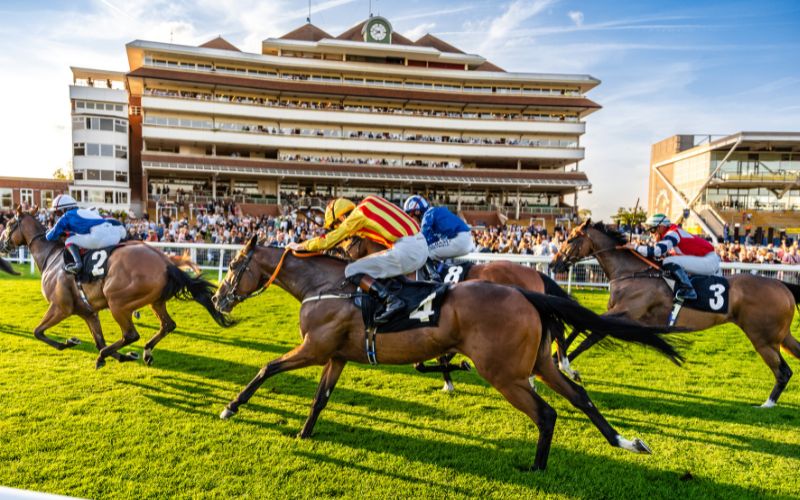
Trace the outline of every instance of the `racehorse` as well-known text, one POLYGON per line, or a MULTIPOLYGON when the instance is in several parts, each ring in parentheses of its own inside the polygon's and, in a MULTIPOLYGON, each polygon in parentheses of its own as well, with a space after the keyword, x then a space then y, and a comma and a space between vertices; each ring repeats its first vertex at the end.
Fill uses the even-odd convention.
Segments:
MULTIPOLYGON (((792 335, 790 330, 796 306, 800 298, 800 286, 761 276, 744 273, 727 277, 730 286, 728 312, 724 314, 705 312, 683 307, 674 325, 694 331, 704 330, 717 325, 732 323, 741 328, 775 376, 775 384, 763 407, 773 407, 793 374, 780 352, 781 347, 800 360, 800 344, 792 335)), ((593 225, 588 220, 572 230, 568 240, 563 243, 553 262, 557 273, 584 258, 595 257, 610 281, 610 295, 607 315, 623 316, 650 325, 666 325, 673 305, 673 294, 656 265, 646 260, 633 250, 623 246, 626 242, 625 237, 600 222, 593 225)), ((569 356, 572 360, 602 337, 595 333, 587 337, 569 356)))
MULTIPOLYGON (((490 383, 515 407, 530 417, 540 430, 533 469, 545 469, 557 413, 531 387, 528 377, 533 370, 551 387, 587 415, 611 445, 640 453, 648 453, 649 449, 640 439, 629 441, 620 436, 603 417, 582 388, 571 381, 558 370, 552 359, 547 331, 554 323, 562 321, 653 347, 677 363, 681 356, 657 333, 670 330, 664 327, 647 327, 624 320, 600 317, 571 300, 539 294, 481 281, 470 281, 453 286, 444 299, 438 326, 380 335, 372 354, 383 364, 406 364, 430 359, 445 352, 456 351, 472 359, 478 373, 490 383)), ((299 258, 282 249, 256 246, 252 237, 230 264, 228 273, 213 299, 220 312, 228 313, 240 302, 259 293, 274 281, 301 303, 300 316, 302 344, 264 366, 239 395, 226 406, 220 417, 231 418, 269 377, 313 365, 324 365, 323 373, 307 420, 299 436, 309 438, 318 417, 326 404, 347 361, 367 363, 369 359, 365 343, 366 334, 361 312, 352 301, 354 286, 343 284, 345 262, 328 256, 299 258)))
POLYGON ((219 325, 228 326, 232 323, 214 308, 211 301, 214 287, 211 283, 200 278, 191 277, 179 269, 159 250, 139 242, 129 242, 116 249, 108 258, 108 270, 105 279, 83 284, 84 300, 74 278, 64 271, 61 257, 65 245, 59 241, 52 242, 45 240, 45 229, 36 218, 18 207, 15 216, 8 224, 0 239, 0 251, 5 252, 22 245, 27 245, 42 275, 42 291, 50 306, 34 332, 34 337, 59 350, 67 349, 79 344, 79 340, 73 337, 64 342, 59 342, 48 337, 44 332, 72 315, 78 315, 87 323, 99 352, 95 368, 101 368, 109 356, 121 362, 138 360, 136 353, 122 354, 118 350, 138 340, 139 335, 131 319, 132 312, 148 304, 160 321, 160 329, 145 345, 143 359, 148 366, 153 361, 152 350, 158 342, 175 329, 176 325, 168 313, 165 303, 172 297, 191 298, 205 307, 219 325), (106 346, 97 312, 105 308, 109 309, 122 331, 122 339, 106 346))
MULTIPOLYGON (((484 264, 476 264, 470 267, 466 276, 455 275, 457 281, 482 280, 504 285, 515 286, 529 291, 567 298, 571 297, 551 277, 538 271, 534 268, 506 261, 497 261, 484 264)), ((376 242, 356 236, 344 242, 339 248, 343 257, 354 261, 372 254, 383 251, 387 248, 376 242)), ((566 373, 571 379, 580 382, 580 374, 571 368, 569 358, 566 354, 566 344, 562 329, 558 329, 550 332, 556 344, 560 369, 566 373)), ((415 367, 420 372, 442 372, 445 380, 444 390, 450 392, 454 390, 449 372, 464 368, 449 363, 453 355, 447 355, 438 359, 439 365, 432 367, 419 362, 415 367)), ((460 273, 462 268, 453 265, 450 269, 460 273)))

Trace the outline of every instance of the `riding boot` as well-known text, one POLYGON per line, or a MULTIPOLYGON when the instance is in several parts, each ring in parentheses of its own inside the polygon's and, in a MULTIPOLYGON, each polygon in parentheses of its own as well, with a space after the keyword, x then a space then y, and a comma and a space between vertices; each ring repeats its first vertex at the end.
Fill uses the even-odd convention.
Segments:
POLYGON ((384 302, 385 308, 384 312, 375 318, 376 323, 381 324, 388 322, 397 312, 403 310, 406 305, 405 301, 395 295, 390 293, 386 287, 370 276, 365 274, 360 276, 358 283, 359 288, 367 293, 371 293, 384 302))
POLYGON ((675 297, 682 301, 690 300, 688 301, 697 300, 697 294, 686 271, 679 265, 675 263, 667 263, 662 266, 664 270, 668 271, 676 280, 675 293, 675 297))
POLYGON ((71 260, 71 262, 65 262, 64 268, 66 272, 78 276, 82 268, 82 260, 78 246, 74 245, 66 245, 67 254, 71 260))
POLYGON ((424 268, 427 275, 428 281, 438 282, 442 282, 442 278, 438 270, 442 266, 437 264, 435 261, 429 258, 426 262, 424 268))

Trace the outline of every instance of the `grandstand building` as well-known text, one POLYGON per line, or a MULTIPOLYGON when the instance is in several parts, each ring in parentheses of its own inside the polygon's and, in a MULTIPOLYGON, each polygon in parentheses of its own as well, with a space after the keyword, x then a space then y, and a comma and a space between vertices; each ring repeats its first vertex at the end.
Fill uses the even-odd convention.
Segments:
POLYGON ((82 207, 94 207, 114 211, 128 211, 131 207, 130 173, 128 156, 129 140, 128 99, 125 73, 72 67, 73 81, 69 91, 71 105, 73 152, 72 161, 74 180, 68 191, 82 207))
POLYGON ((468 54, 429 34, 413 42, 395 31, 384 17, 371 17, 336 37, 309 23, 281 37, 263 40, 261 54, 245 53, 220 37, 198 47, 139 40, 127 44, 131 135, 130 144, 131 201, 140 209, 172 211, 179 200, 198 209, 211 198, 232 197, 250 213, 274 213, 287 202, 315 207, 331 196, 359 197, 376 192, 396 201, 416 191, 448 205, 472 222, 494 223, 499 220, 570 219, 576 214, 577 192, 591 187, 586 175, 577 168, 585 153, 579 141, 585 130, 584 118, 600 107, 584 95, 600 83, 590 76, 506 72, 479 55, 468 54))
POLYGON ((747 233, 757 236, 756 241, 770 240, 782 233, 800 234, 800 132, 740 132, 729 136, 689 135, 676 135, 652 145, 649 184, 649 211, 667 213, 672 219, 682 219, 686 210, 689 214, 687 227, 706 233, 716 240, 726 237, 743 237, 747 233))

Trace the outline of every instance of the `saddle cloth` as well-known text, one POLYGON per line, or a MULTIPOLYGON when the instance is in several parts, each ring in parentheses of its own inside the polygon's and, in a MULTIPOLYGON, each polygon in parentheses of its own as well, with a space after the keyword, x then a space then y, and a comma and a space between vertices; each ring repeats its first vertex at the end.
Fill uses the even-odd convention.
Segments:
MULTIPOLYGON (((709 276, 695 275, 690 277, 698 296, 696 300, 683 302, 683 307, 712 313, 727 314, 729 306, 729 284, 726 278, 718 276, 709 276)), ((666 278, 666 280, 670 287, 674 290, 675 282, 666 278)))
MULTIPOLYGON (((443 283, 452 284, 456 284, 466 279, 467 276, 475 263, 464 261, 466 262, 450 263, 441 263, 438 267, 437 271, 441 277, 443 283)), ((426 281, 432 281, 425 267, 419 270, 420 278, 426 281)))
POLYGON ((367 329, 376 328, 376 333, 390 333, 425 327, 437 326, 443 301, 449 288, 448 284, 407 280, 403 277, 390 280, 380 280, 391 292, 403 299, 406 304, 405 310, 399 312, 386 323, 377 325, 373 319, 385 309, 382 302, 368 294, 358 295, 355 300, 356 305, 361 308, 364 322, 367 329))
POLYGON ((81 253, 83 264, 82 270, 77 278, 81 282, 86 283, 103 279, 106 275, 108 268, 109 257, 113 251, 121 245, 114 246, 98 249, 81 249, 81 253))

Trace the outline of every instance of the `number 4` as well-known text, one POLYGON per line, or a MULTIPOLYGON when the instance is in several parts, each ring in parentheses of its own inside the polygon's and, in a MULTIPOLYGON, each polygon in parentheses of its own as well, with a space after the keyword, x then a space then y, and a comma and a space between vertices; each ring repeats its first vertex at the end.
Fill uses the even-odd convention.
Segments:
POLYGON ((436 292, 433 292, 424 299, 418 308, 413 311, 409 316, 410 319, 416 319, 421 322, 426 323, 430 321, 430 316, 434 315, 433 314, 433 300, 436 296, 436 292))

